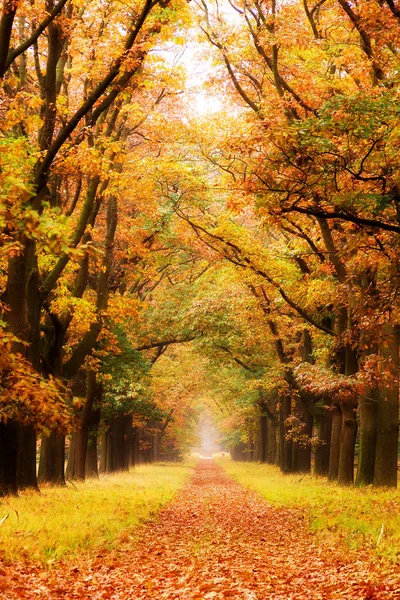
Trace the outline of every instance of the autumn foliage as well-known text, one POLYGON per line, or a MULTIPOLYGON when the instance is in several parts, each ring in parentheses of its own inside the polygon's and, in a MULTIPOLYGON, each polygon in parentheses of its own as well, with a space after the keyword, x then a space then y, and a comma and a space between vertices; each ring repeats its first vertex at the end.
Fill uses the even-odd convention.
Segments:
POLYGON ((2 78, 0 208, 3 373, 1 457, 13 452, 12 469, 0 460, 0 477, 4 494, 36 483, 36 444, 34 428, 43 430, 39 480, 64 484, 65 428, 70 427, 68 478, 81 479, 90 474, 126 469, 139 461, 181 457, 196 440, 196 422, 204 407, 219 428, 220 439, 236 458, 278 463, 283 472, 314 472, 346 485, 355 481, 355 451, 358 455, 357 483, 397 486, 399 336, 398 277, 399 193, 398 126, 398 78, 399 10, 394 2, 301 1, 277 3, 273 1, 195 2, 191 7, 179 1, 86 3, 76 0, 5 3, 0 23, 0 73, 2 78), (30 480, 17 465, 22 455, 29 466, 30 480), (101 461, 97 463, 97 444, 101 439, 101 461), (206 76, 193 75, 204 64, 206 76))

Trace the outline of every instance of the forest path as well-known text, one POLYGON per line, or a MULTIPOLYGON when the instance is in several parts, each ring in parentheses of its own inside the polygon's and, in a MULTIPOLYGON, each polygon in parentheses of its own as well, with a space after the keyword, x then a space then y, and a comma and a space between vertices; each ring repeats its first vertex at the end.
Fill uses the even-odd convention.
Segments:
POLYGON ((270 507, 260 496, 246 489, 228 477, 220 467, 210 460, 201 460, 190 480, 167 507, 162 510, 155 521, 143 527, 137 540, 125 539, 117 551, 99 556, 88 562, 49 571, 35 570, 14 575, 0 594, 0 598, 11 600, 23 598, 114 600, 143 599, 219 600, 225 599, 256 600, 351 599, 378 600, 400 599, 400 586, 396 590, 394 581, 383 580, 370 564, 362 560, 350 562, 336 550, 331 551, 315 543, 307 531, 301 511, 270 507))

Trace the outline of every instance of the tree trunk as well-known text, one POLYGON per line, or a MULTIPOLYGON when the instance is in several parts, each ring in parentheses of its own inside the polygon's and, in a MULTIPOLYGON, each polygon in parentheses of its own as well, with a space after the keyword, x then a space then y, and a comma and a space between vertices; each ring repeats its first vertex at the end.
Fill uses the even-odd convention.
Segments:
POLYGON ((275 465, 277 461, 277 446, 278 448, 277 439, 277 424, 269 419, 267 424, 268 434, 267 460, 268 464, 272 464, 275 465))
POLYGON ((241 461, 245 460, 244 456, 245 452, 244 453, 245 447, 244 445, 245 444, 241 443, 234 446, 230 449, 230 453, 233 461, 241 461))
POLYGON ((17 460, 18 438, 18 424, 14 421, 10 420, 6 423, 0 422, 0 496, 13 495, 17 495, 17 460))
POLYGON ((332 415, 331 411, 325 410, 315 422, 317 436, 319 441, 315 449, 314 472, 316 476, 329 476, 329 467, 330 451, 332 427, 332 415))
POLYGON ((251 462, 254 460, 254 443, 251 434, 250 434, 247 441, 246 448, 246 461, 251 462))
POLYGON ((289 432, 287 424, 287 420, 291 413, 291 398, 286 395, 281 402, 282 406, 280 412, 280 435, 281 457, 281 468, 282 472, 287 473, 291 472, 292 468, 292 462, 293 452, 292 448, 293 444, 292 439, 288 436, 289 432))
POLYGON ((18 439, 17 462, 17 479, 18 489, 30 488, 38 491, 36 468, 36 432, 33 425, 26 425, 18 424, 18 439))
POLYGON ((133 415, 129 414, 124 416, 124 437, 123 460, 123 468, 125 471, 129 471, 130 464, 130 460, 132 444, 132 416, 133 415))
POLYGON ((69 439, 69 447, 67 460, 66 473, 66 478, 69 480, 74 478, 75 467, 76 459, 75 457, 76 453, 76 439, 77 433, 73 431, 69 439))
MULTIPOLYGON (((98 458, 98 434, 101 412, 99 407, 98 409, 93 410, 89 426, 89 434, 87 447, 85 471, 87 477, 99 477, 98 458)), ((99 394, 102 394, 102 389, 99 385, 99 394)))
POLYGON ((268 418, 265 414, 261 414, 260 419, 260 432, 259 455, 259 460, 262 464, 267 462, 268 446, 268 418))
MULTIPOLYGON (((37 307, 37 295, 34 290, 34 284, 37 280, 37 270, 34 241, 25 239, 23 250, 19 255, 10 259, 8 265, 8 276, 4 299, 9 309, 4 313, 4 318, 7 323, 7 328, 22 342, 30 342, 28 347, 18 342, 12 344, 12 352, 19 352, 31 361, 34 368, 38 369, 40 353, 39 348, 39 319, 37 307), (27 295, 31 302, 28 308, 27 295)), ((36 470, 36 440, 33 428, 29 426, 25 426, 15 421, 10 421, 1 425, 0 456, 2 474, 0 474, 1 491, 5 494, 16 494, 19 485, 37 489, 36 470)))
POLYGON ((153 432, 152 437, 152 462, 158 462, 159 460, 159 430, 158 432, 157 430, 153 432))
POLYGON ((339 466, 340 452, 340 438, 342 423, 342 416, 341 411, 338 406, 334 406, 332 415, 331 436, 330 448, 329 463, 329 480, 334 481, 338 479, 339 466))
POLYGON ((101 436, 100 443, 100 454, 99 469, 99 473, 104 474, 107 472, 107 463, 108 445, 108 441, 109 441, 107 432, 103 432, 101 436))
POLYGON ((40 483, 50 483, 58 485, 65 485, 65 437, 57 432, 51 432, 49 436, 44 435, 42 440, 38 478, 40 483))
POLYGON ((93 405, 98 395, 98 386, 96 380, 96 373, 93 371, 88 371, 86 381, 86 399, 80 417, 79 429, 73 434, 74 444, 74 451, 71 457, 71 467, 69 467, 70 461, 68 463, 68 473, 70 479, 81 480, 85 480, 85 471, 87 447, 89 431, 89 426, 92 418, 93 410, 93 405))
POLYGON ((360 428, 360 446, 358 459, 356 485, 367 485, 373 483, 374 476, 377 436, 377 427, 378 407, 376 390, 366 389, 359 402, 360 428))
POLYGON ((99 474, 98 466, 97 453, 97 438, 93 437, 88 444, 86 456, 85 471, 87 478, 98 478, 99 474))
POLYGON ((131 426, 131 415, 115 415, 112 419, 109 425, 109 429, 106 434, 102 434, 101 442, 100 473, 110 473, 120 471, 129 470, 128 458, 130 451, 130 446, 129 429, 131 426))
POLYGON ((298 441, 294 440, 292 452, 292 472, 311 472, 311 442, 313 423, 313 417, 307 409, 307 408, 300 399, 296 404, 296 416, 303 425, 302 434, 306 436, 307 440, 298 441))
POLYGON ((355 411, 355 404, 351 402, 347 402, 342 404, 342 423, 340 437, 340 451, 338 477, 339 484, 347 485, 354 482, 354 453, 357 429, 357 425, 355 411))
POLYGON ((130 466, 134 467, 135 466, 140 463, 139 449, 139 445, 140 431, 138 427, 132 427, 131 432, 131 441, 130 462, 130 466))
POLYGON ((395 378, 393 383, 389 388, 380 388, 377 415, 378 424, 377 427, 377 439, 374 484, 380 486, 397 487, 397 481, 398 444, 399 434, 399 349, 400 337, 398 332, 399 326, 388 326, 384 329, 387 337, 380 352, 385 359, 391 359, 395 378))

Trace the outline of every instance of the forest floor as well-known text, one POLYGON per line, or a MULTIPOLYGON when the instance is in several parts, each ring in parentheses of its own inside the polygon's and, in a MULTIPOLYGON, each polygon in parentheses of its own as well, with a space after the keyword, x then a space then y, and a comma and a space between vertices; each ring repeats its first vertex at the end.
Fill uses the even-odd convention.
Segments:
POLYGON ((352 554, 339 547, 333 548, 315 540, 309 532, 301 510, 269 506, 259 494, 246 489, 226 475, 222 468, 209 460, 200 460, 190 480, 167 506, 162 509, 154 521, 140 527, 137 535, 121 538, 120 548, 91 557, 65 561, 50 569, 24 561, 0 570, 0 599, 5 600, 28 599, 79 599, 83 600, 154 599, 206 600, 211 599, 263 600, 344 599, 383 600, 400 599, 400 575, 394 566, 383 571, 378 562, 362 551, 352 554))

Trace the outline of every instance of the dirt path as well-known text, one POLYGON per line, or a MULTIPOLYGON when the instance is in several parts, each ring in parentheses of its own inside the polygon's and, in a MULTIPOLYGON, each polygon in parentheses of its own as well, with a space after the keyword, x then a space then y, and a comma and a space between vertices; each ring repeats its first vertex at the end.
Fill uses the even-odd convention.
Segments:
POLYGON ((211 461, 200 461, 191 480, 168 507, 161 512, 157 520, 141 529, 141 539, 134 541, 127 539, 118 551, 108 555, 98 556, 88 564, 64 566, 64 570, 45 572, 38 568, 14 574, 0 594, 1 599, 87 599, 96 600, 161 599, 202 600, 214 599, 261 600, 345 599, 384 600, 400 599, 400 582, 389 576, 384 579, 377 574, 372 566, 363 561, 349 562, 337 552, 315 546, 303 523, 301 514, 294 510, 271 508, 258 496, 227 477, 221 469, 211 461))

